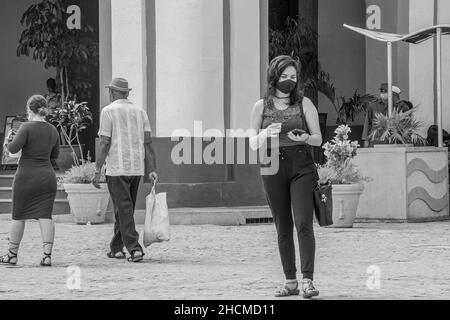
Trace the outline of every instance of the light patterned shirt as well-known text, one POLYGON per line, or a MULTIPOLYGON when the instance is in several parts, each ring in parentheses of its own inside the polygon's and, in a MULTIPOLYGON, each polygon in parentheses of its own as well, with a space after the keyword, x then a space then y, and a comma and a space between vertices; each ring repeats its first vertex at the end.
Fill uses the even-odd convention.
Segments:
POLYGON ((100 120, 99 136, 111 137, 111 146, 106 161, 106 175, 111 176, 144 176, 145 172, 144 160, 145 156, 144 141, 144 132, 152 132, 147 114, 143 109, 134 105, 129 100, 123 99, 114 102, 102 110, 100 120))

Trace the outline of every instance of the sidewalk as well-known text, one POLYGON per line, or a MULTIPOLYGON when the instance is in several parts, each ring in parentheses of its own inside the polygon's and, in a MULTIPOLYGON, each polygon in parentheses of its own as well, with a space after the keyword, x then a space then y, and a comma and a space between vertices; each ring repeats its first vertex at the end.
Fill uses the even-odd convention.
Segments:
MULTIPOLYGON (((106 255, 113 225, 89 226, 79 226, 71 224, 57 224, 57 235, 54 256, 54 267, 47 269, 37 267, 41 257, 41 244, 39 228, 36 222, 28 223, 17 267, 0 266, 0 299, 218 299, 223 300, 246 299, 272 299, 274 291, 283 281, 276 241, 276 236, 273 225, 250 225, 237 227, 201 226, 172 226, 172 240, 168 243, 155 245, 149 248, 144 263, 136 264, 107 259, 106 255), (75 265, 81 268, 81 291, 70 291, 67 287, 67 267, 75 265)), ((450 299, 450 222, 418 224, 357 224, 354 229, 330 229, 316 228, 317 253, 316 270, 316 285, 321 292, 321 299, 450 299), (369 290, 366 284, 368 277, 367 268, 373 264, 381 269, 381 289, 369 290)), ((6 253, 9 222, 1 221, 0 226, 0 253, 6 253)), ((139 225, 138 230, 142 233, 143 226, 139 225)))

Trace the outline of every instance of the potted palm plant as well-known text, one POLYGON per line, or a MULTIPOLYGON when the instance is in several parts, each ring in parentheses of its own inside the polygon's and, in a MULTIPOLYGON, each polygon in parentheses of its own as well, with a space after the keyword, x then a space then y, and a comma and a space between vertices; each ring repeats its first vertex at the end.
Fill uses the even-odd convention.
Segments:
POLYGON ((366 191, 361 198, 357 215, 358 219, 365 221, 404 221, 413 222, 443 220, 449 219, 448 158, 448 149, 426 145, 426 140, 421 134, 423 124, 415 119, 414 115, 416 108, 406 111, 394 108, 391 115, 376 114, 373 123, 373 128, 369 138, 378 143, 374 148, 367 148, 360 151, 355 161, 363 173, 373 177, 373 181, 366 186, 366 191))
POLYGON ((75 223, 83 225, 89 224, 99 224, 104 223, 110 196, 105 181, 106 181, 104 169, 101 178, 101 189, 97 189, 92 185, 92 181, 95 174, 96 164, 87 160, 78 165, 76 165, 66 172, 65 175, 59 178, 59 182, 60 186, 63 186, 67 194, 71 212, 74 216, 75 223))
POLYGON ((334 224, 330 227, 341 228, 352 228, 356 215, 360 197, 364 189, 363 182, 370 179, 363 177, 359 169, 353 162, 353 160, 357 154, 357 150, 359 146, 358 141, 350 142, 349 137, 351 130, 347 125, 341 125, 336 130, 334 139, 323 146, 325 156, 327 160, 324 165, 318 166, 319 182, 324 185, 329 181, 333 186, 332 190, 333 200, 333 218, 334 224))
POLYGON ((420 135, 423 125, 421 122, 415 119, 414 114, 417 110, 417 107, 407 111, 402 111, 394 108, 390 116, 380 113, 376 114, 373 123, 373 129, 369 137, 372 141, 377 141, 379 144, 417 146, 422 146, 426 145, 426 139, 420 135))

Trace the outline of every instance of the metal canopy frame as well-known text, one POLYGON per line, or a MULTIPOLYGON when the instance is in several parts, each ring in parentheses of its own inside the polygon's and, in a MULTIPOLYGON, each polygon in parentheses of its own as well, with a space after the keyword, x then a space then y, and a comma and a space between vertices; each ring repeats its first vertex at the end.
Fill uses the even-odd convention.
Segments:
POLYGON ((364 29, 344 24, 344 27, 370 38, 387 44, 388 70, 388 108, 389 116, 393 113, 392 72, 392 44, 398 42, 405 42, 411 44, 418 44, 436 36, 436 46, 437 54, 435 75, 437 84, 436 97, 437 118, 439 147, 443 147, 442 118, 442 35, 450 35, 450 24, 442 24, 428 27, 406 35, 402 34, 387 33, 364 29))

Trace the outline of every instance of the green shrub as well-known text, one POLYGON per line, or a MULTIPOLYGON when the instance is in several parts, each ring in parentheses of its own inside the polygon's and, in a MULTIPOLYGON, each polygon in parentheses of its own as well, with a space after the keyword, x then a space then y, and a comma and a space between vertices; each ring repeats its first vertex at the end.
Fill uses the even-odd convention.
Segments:
MULTIPOLYGON (((65 175, 59 178, 59 185, 70 184, 91 184, 95 174, 96 168, 96 164, 90 161, 86 161, 82 164, 77 166, 73 166, 70 170, 66 171, 65 175)), ((100 181, 101 183, 105 183, 106 181, 105 171, 103 169, 100 181)))

